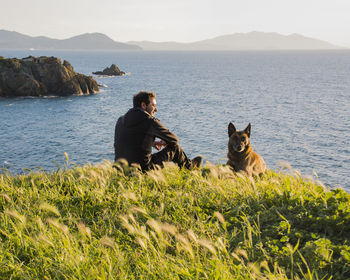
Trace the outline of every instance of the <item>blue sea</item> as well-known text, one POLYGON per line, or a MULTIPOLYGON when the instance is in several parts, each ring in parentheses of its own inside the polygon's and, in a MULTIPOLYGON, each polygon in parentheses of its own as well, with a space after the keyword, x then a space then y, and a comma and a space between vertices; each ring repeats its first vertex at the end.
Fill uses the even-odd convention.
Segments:
POLYGON ((304 176, 315 176, 326 185, 332 187, 343 187, 350 192, 350 51, 195 52, 155 52, 145 51, 121 52, 18 51, 0 51, 0 56, 22 58, 28 56, 55 56, 69 61, 77 72, 89 75, 94 71, 101 70, 113 63, 128 75, 117 77, 95 77, 98 83, 106 85, 99 94, 87 96, 0 99, 0 166, 8 169, 14 173, 24 172, 28 169, 53 171, 65 164, 64 152, 68 153, 70 163, 81 165, 114 159, 113 140, 115 123, 118 117, 126 112, 132 105, 132 96, 140 90, 155 91, 157 95, 158 110, 157 117, 172 131, 178 135, 180 143, 190 158, 202 154, 208 162, 225 164, 227 149, 227 125, 231 120, 239 130, 252 123, 251 140, 254 150, 263 156, 269 168, 278 170, 283 162, 287 162, 304 176))

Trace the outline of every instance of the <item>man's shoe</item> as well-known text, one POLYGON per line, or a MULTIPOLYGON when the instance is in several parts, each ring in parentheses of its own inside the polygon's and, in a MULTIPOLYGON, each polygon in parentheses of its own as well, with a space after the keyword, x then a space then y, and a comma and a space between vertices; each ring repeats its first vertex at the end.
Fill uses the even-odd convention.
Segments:
POLYGON ((192 168, 190 169, 197 168, 201 167, 201 166, 203 158, 200 156, 198 156, 196 157, 191 160, 192 164, 192 168))

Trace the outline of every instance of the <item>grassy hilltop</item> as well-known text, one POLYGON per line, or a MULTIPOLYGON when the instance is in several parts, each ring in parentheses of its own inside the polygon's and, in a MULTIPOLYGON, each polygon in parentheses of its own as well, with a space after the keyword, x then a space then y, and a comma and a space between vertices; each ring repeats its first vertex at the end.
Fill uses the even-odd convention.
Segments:
POLYGON ((302 178, 296 173, 290 175, 269 171, 261 178, 251 180, 241 175, 235 175, 227 167, 209 165, 195 171, 181 170, 171 164, 163 169, 143 174, 125 165, 120 165, 118 169, 113 169, 110 161, 94 166, 75 167, 51 173, 39 172, 13 176, 6 173, 0 174, 0 279, 319 279, 350 279, 350 195, 342 190, 327 190, 322 185, 302 178))

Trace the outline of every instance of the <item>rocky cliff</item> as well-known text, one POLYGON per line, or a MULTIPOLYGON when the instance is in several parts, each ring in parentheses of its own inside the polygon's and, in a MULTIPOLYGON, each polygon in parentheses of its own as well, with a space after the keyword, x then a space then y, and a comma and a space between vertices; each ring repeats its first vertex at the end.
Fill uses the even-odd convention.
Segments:
POLYGON ((54 57, 30 57, 19 59, 15 58, 7 59, 0 57, 0 97, 6 97, 29 96, 41 96, 56 95, 60 96, 90 94, 95 93, 99 91, 98 84, 92 77, 81 74, 75 72, 71 64, 67 60, 62 63, 61 59, 54 57))

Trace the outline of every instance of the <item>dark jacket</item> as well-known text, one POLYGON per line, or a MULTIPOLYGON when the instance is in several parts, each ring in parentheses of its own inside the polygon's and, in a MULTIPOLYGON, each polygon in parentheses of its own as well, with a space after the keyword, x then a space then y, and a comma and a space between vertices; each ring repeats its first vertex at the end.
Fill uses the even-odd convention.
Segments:
POLYGON ((131 108, 125 115, 120 117, 117 122, 115 128, 115 138, 114 142, 115 154, 115 160, 122 158, 126 159, 129 163, 138 163, 143 170, 148 169, 150 165, 152 150, 152 146, 156 137, 162 139, 169 145, 176 145, 178 140, 176 135, 172 133, 157 119, 151 116, 146 112, 139 108, 131 108))

